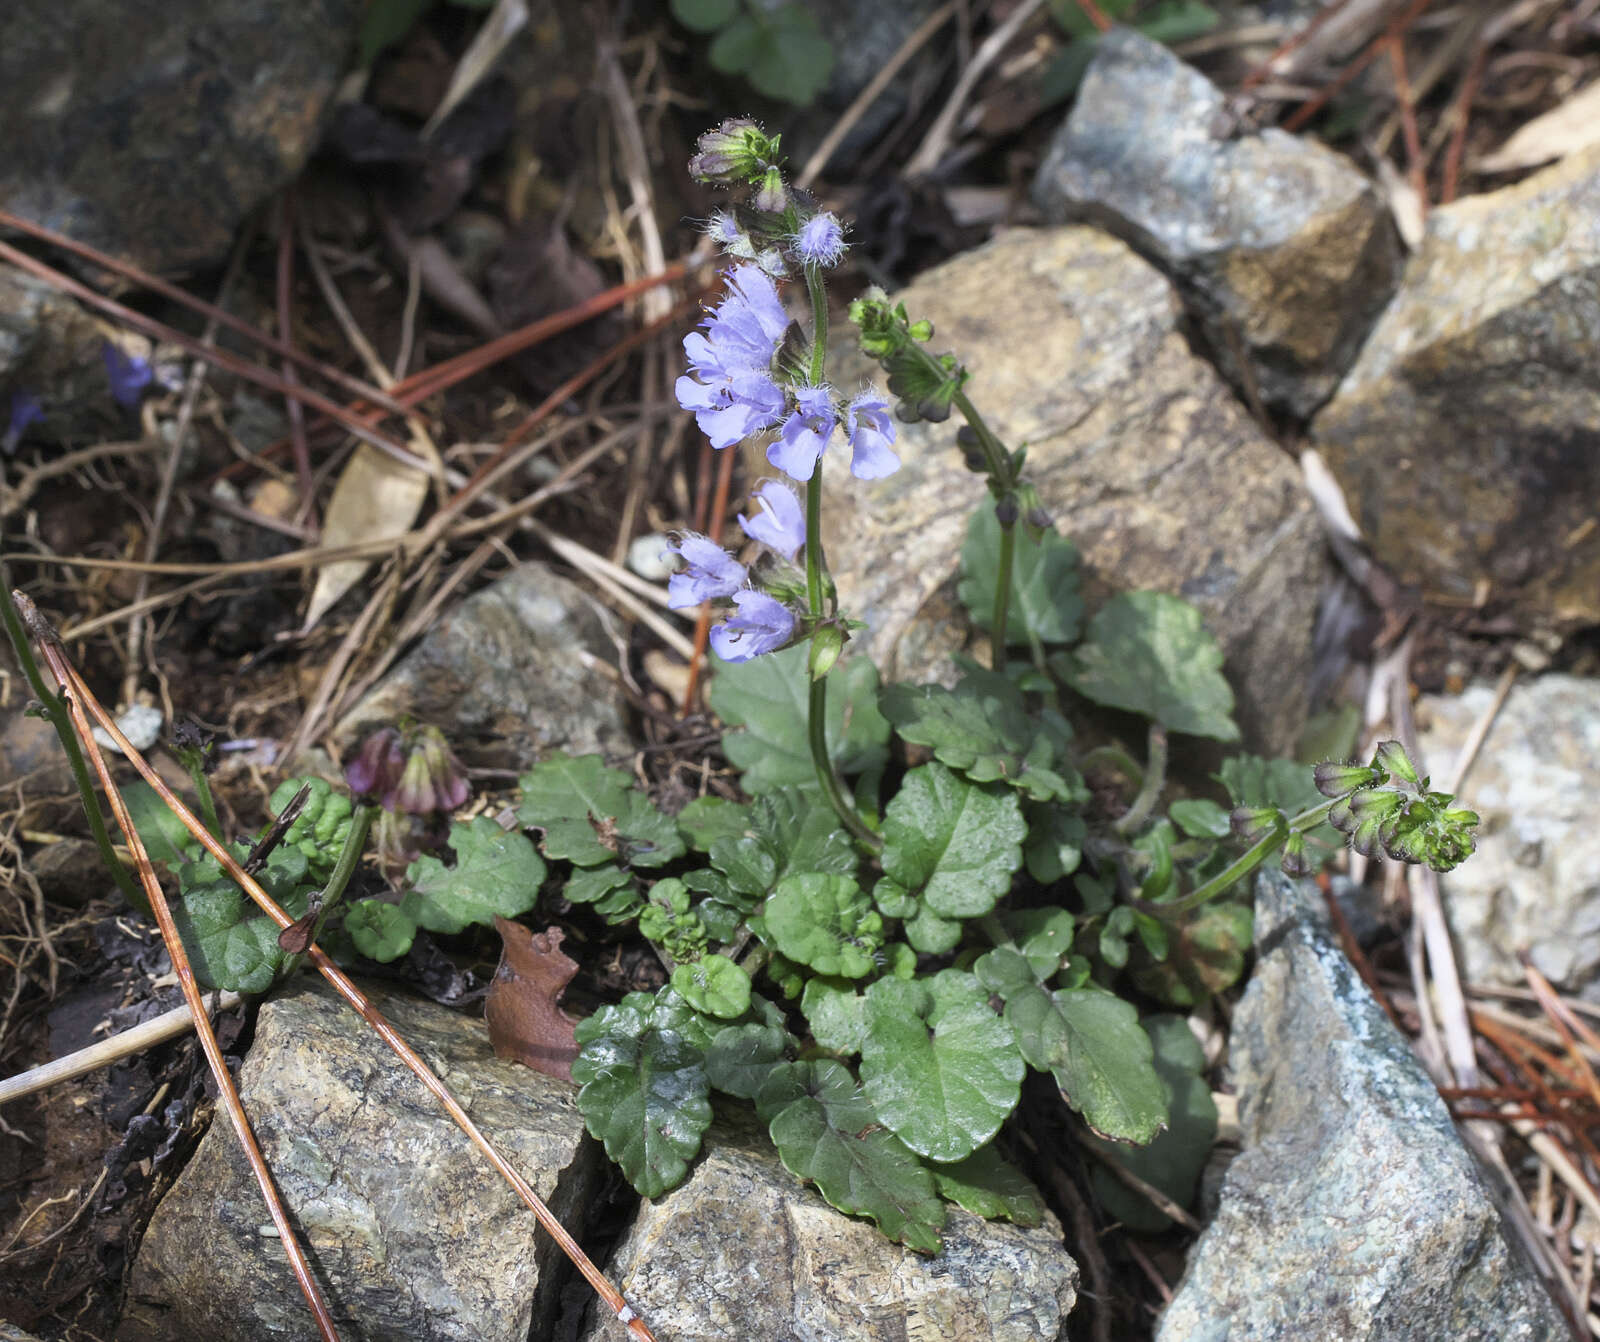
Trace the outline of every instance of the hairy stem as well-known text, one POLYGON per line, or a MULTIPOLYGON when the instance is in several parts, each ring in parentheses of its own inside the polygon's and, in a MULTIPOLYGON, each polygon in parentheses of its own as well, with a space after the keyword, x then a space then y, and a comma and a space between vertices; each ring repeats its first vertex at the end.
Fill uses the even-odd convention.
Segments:
POLYGON ((991 633, 991 670, 1004 671, 1006 658, 1008 611, 1015 546, 1015 523, 1007 524, 1002 521, 991 633))
POLYGON ((1291 833, 1304 833, 1322 823, 1340 798, 1323 802, 1285 821, 1280 812, 1279 823, 1224 870, 1189 894, 1174 902, 1149 906, 1151 911, 1164 918, 1170 918, 1195 908, 1231 887, 1234 883, 1250 874, 1283 845, 1291 833))
POLYGON ((1129 809, 1112 826, 1118 834, 1128 834, 1139 828, 1150 815, 1164 786, 1168 754, 1167 734, 1159 724, 1152 722, 1148 734, 1147 760, 1142 785, 1129 809))

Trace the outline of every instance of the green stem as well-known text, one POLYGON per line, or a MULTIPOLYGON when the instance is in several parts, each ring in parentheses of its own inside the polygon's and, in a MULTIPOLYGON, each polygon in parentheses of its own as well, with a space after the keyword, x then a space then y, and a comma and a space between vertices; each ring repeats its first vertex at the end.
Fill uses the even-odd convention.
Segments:
MULTIPOLYGON (((372 822, 378 812, 378 806, 358 803, 354 809, 348 834, 334 869, 323 888, 321 906, 314 924, 311 940, 316 940, 333 912, 337 909, 361 859, 372 822)), ((303 955, 292 955, 285 958, 279 977, 287 979, 297 967, 303 955)))
POLYGON ((130 904, 137 908, 145 906, 145 898, 116 852, 104 820, 96 793, 74 729, 62 700, 47 688, 31 648, 30 640, 14 601, 8 571, 0 564, 0 616, 15 654, 35 696, 39 700, 65 751, 89 826, 103 863, 130 904))
POLYGON ((1015 521, 1008 524, 1002 521, 991 634, 991 670, 1004 671, 1006 658, 1008 613, 1015 545, 1015 521))
POLYGON ((196 791, 204 823, 210 834, 221 842, 224 838, 214 799, 204 767, 203 754, 200 749, 191 747, 178 752, 196 791))
POLYGON ((1152 722, 1148 734, 1147 762, 1140 790, 1128 810, 1111 826, 1118 834, 1127 834, 1139 828, 1151 813, 1164 786, 1168 754, 1168 744, 1166 732, 1159 724, 1152 722))
MULTIPOLYGON (((846 796, 831 761, 826 740, 827 702, 826 676, 810 678, 808 706, 808 739, 815 770, 823 793, 847 830, 870 852, 881 851, 882 839, 867 826, 846 796)), ((820 529, 823 460, 819 458, 807 483, 805 557, 808 608, 814 621, 822 619, 824 614, 824 570, 820 529)), ((819 266, 806 266, 807 289, 812 309, 813 334, 808 381, 811 386, 821 385, 825 368, 828 322, 826 291, 819 266)))
POLYGON ((1154 911, 1164 919, 1184 913, 1208 901, 1251 873, 1284 844, 1290 834, 1308 831, 1322 823, 1340 799, 1334 798, 1310 808, 1275 828, 1248 849, 1228 867, 1188 895, 1175 902, 1151 906, 1154 911))
POLYGON ((1102 765, 1109 765, 1122 773, 1138 787, 1143 787, 1144 770, 1128 753, 1119 746, 1108 744, 1092 749, 1079 760, 1079 771, 1087 772, 1102 765))

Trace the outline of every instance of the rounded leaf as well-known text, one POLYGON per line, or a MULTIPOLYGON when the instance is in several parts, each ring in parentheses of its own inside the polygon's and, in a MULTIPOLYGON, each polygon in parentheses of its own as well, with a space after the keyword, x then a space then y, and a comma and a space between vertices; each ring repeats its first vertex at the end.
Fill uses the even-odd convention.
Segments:
POLYGON ((711 954, 696 962, 677 965, 671 977, 672 987, 696 1010, 719 1018, 731 1020, 743 1015, 751 1003, 751 981, 746 971, 727 957, 711 954))
POLYGON ((783 879, 765 905, 765 927, 776 948, 787 958, 808 965, 818 973, 853 979, 865 977, 875 966, 874 953, 883 942, 882 919, 853 877, 809 872, 783 879))
POLYGON ((936 762, 911 769, 885 811, 882 863, 886 874, 908 890, 921 890, 927 908, 948 919, 985 915, 1010 888, 1012 874, 1022 865, 1022 842, 1028 832, 1016 794, 1003 788, 970 783, 936 762))

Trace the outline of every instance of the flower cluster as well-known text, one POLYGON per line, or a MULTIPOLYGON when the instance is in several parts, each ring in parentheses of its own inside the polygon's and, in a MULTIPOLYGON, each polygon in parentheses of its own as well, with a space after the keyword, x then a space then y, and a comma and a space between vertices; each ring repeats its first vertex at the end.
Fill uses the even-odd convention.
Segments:
POLYGON ((381 867, 393 878, 421 853, 440 846, 450 813, 462 806, 472 794, 465 770, 439 729, 431 726, 411 727, 405 732, 389 725, 371 732, 345 768, 345 779, 354 794, 374 800, 381 808, 374 831, 381 867))
POLYGON ((1329 763, 1318 765, 1314 777, 1321 793, 1336 800, 1327 819, 1348 837, 1352 847, 1371 857, 1379 847, 1393 860, 1426 864, 1438 872, 1447 872, 1473 853, 1478 816, 1469 809, 1453 806, 1454 796, 1429 790, 1429 778, 1420 776, 1401 745, 1395 741, 1381 742, 1370 765, 1329 763))
MULTIPOLYGON (((818 301, 820 271, 838 264, 846 253, 845 228, 835 214, 810 209, 784 184, 777 137, 767 137, 752 121, 730 120, 701 137, 690 171, 703 182, 747 185, 754 191, 747 206, 715 211, 706 232, 737 263, 726 275, 726 294, 684 343, 689 371, 675 382, 675 395, 716 449, 726 449, 760 432, 773 432, 766 459, 791 480, 809 484, 842 423, 855 478, 872 481, 892 474, 900 465, 888 399, 868 388, 846 402, 820 376, 824 351, 817 347, 802 358, 776 284, 797 266, 806 274, 813 301, 818 301)), ((741 661, 784 645, 794 637, 798 618, 781 600, 751 584, 748 570, 706 537, 687 533, 670 547, 686 564, 669 582, 669 606, 685 609, 709 600, 731 600, 735 612, 712 636, 713 647, 725 660, 741 661)), ((760 511, 738 519, 746 534, 792 564, 805 544, 808 520, 797 498, 774 480, 753 496, 760 511)))

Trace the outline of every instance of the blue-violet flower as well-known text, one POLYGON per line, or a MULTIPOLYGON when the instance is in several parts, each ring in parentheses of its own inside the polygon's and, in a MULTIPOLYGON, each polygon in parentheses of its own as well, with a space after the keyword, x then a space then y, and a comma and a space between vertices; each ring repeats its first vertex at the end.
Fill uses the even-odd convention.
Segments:
POLYGON ((889 412, 888 402, 874 390, 870 389, 857 395, 847 408, 846 429, 852 454, 851 472, 857 478, 867 480, 883 478, 895 472, 901 464, 898 455, 891 450, 897 431, 889 412))
POLYGON ((708 600, 733 595, 744 585, 747 575, 745 568, 721 547, 704 535, 688 532, 668 544, 668 550, 682 557, 688 566, 684 571, 669 576, 668 607, 675 610, 693 608, 708 600))
POLYGON ((805 540, 805 519, 803 507, 793 492, 779 481, 768 479, 752 496, 760 511, 751 519, 740 513, 738 520, 740 526, 749 538, 764 544, 791 563, 805 540))
POLYGON ((144 390, 153 382, 153 373, 150 363, 139 356, 127 354, 111 340, 102 343, 102 353, 113 398, 125 409, 137 408, 144 390))
POLYGON ((0 440, 0 449, 8 454, 15 450, 27 428, 45 419, 44 411, 37 398, 27 391, 18 389, 12 393, 9 421, 5 435, 0 440))
POLYGON ((825 385, 799 388, 796 392, 796 408, 782 426, 778 439, 768 447, 767 456, 769 462, 797 481, 808 482, 837 424, 831 388, 825 385))
POLYGON ((844 257, 846 249, 843 226, 833 213, 823 212, 811 217, 802 224, 793 240, 793 251, 804 262, 829 268, 835 265, 844 257))
POLYGON ((723 624, 710 631, 711 646, 718 656, 729 662, 743 662, 781 647, 788 642, 794 631, 795 617, 783 604, 767 594, 752 590, 744 590, 733 594, 738 611, 723 624))
POLYGON ((783 415, 784 395, 773 380, 769 368, 789 322, 772 280, 756 265, 741 265, 728 275, 728 295, 703 324, 706 330, 693 332, 683 340, 691 375, 678 377, 674 391, 681 407, 695 412, 697 423, 716 449, 731 446, 760 429, 769 427, 783 415))

